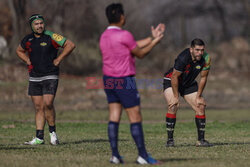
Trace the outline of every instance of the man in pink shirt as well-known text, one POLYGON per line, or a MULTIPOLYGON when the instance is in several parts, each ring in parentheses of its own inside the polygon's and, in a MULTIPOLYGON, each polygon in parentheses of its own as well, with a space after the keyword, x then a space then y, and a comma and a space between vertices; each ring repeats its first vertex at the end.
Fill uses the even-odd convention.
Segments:
POLYGON ((124 77, 128 76, 135 75, 135 57, 131 55, 131 51, 137 47, 137 44, 133 37, 131 33, 125 30, 122 30, 120 27, 116 26, 109 26, 106 30, 102 35, 101 37, 100 44, 101 49, 103 58, 103 71, 104 75, 116 77, 124 77))
POLYGON ((164 36, 165 26, 164 24, 160 24, 154 29, 152 26, 152 36, 138 41, 136 41, 131 33, 122 29, 125 23, 125 18, 122 4, 119 3, 115 4, 113 3, 106 8, 106 13, 109 23, 108 27, 101 36, 100 41, 100 46, 103 62, 103 74, 104 88, 109 105, 109 114, 110 112, 108 127, 108 132, 109 140, 112 152, 112 156, 109 162, 117 164, 123 163, 123 160, 118 151, 118 131, 120 119, 122 112, 122 106, 126 111, 131 124, 130 128, 131 134, 137 147, 139 154, 137 159, 137 163, 142 164, 158 164, 159 162, 151 157, 147 152, 145 146, 142 125, 142 118, 140 110, 140 97, 136 87, 136 83, 134 77, 136 73, 135 68, 135 57, 142 59, 146 55, 151 51, 153 47, 157 45, 164 36))

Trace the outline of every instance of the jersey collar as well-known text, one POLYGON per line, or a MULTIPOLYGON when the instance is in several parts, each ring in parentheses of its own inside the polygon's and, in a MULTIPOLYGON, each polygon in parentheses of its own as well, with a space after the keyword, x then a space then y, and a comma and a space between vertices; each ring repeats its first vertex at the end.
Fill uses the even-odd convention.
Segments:
POLYGON ((121 30, 121 28, 117 26, 108 26, 107 29, 117 29, 121 30))

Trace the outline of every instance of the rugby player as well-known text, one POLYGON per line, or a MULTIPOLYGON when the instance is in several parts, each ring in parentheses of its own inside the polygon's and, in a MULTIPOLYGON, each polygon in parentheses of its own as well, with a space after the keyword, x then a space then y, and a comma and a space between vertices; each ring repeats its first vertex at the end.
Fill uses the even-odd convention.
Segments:
POLYGON ((142 164, 157 164, 160 162, 153 158, 147 153, 144 142, 144 138, 142 126, 142 118, 140 110, 140 97, 137 90, 134 77, 136 73, 135 68, 135 57, 142 59, 151 51, 153 47, 157 45, 164 36, 165 26, 164 24, 160 24, 155 28, 152 27, 152 36, 138 41, 136 41, 130 32, 121 28, 125 25, 125 17, 122 4, 118 3, 113 3, 106 7, 106 14, 109 24, 106 30, 102 34, 100 40, 100 47, 102 55, 103 69, 103 75, 104 87, 107 98, 109 109, 109 113, 108 134, 110 145, 112 152, 112 156, 110 160, 111 163, 119 164, 124 162, 118 151, 118 134, 119 124, 123 107, 126 111, 130 122, 130 131, 138 150, 138 154, 137 163, 142 164))
POLYGON ((195 146, 212 146, 205 138, 205 129, 206 121, 205 110, 206 104, 205 100, 202 96, 203 91, 205 87, 210 68, 210 57, 206 51, 205 53, 205 43, 200 39, 194 39, 191 43, 191 47, 186 49, 179 54, 175 61, 174 67, 164 74, 164 81, 163 85, 164 89, 164 95, 166 100, 168 104, 168 111, 166 115, 166 126, 168 135, 168 139, 166 145, 168 147, 174 146, 174 140, 173 136, 176 119, 176 114, 179 107, 179 94, 184 98, 186 102, 190 105, 195 112, 195 120, 197 128, 198 135, 198 139, 195 146), (200 73, 200 81, 198 85, 195 79, 200 73))
POLYGON ((50 136, 50 142, 53 146, 59 144, 58 138, 56 134, 55 116, 54 100, 56 93, 58 85, 59 65, 63 59, 71 53, 75 47, 74 43, 62 36, 58 34, 52 32, 45 29, 44 17, 39 14, 34 14, 29 18, 29 22, 32 32, 32 33, 25 36, 16 50, 17 56, 27 64, 29 68, 29 81, 28 94, 30 95, 36 111, 35 115, 36 127, 36 136, 30 141, 23 143, 29 145, 35 145, 44 144, 44 127, 47 120, 49 128, 50 136), (60 47, 64 48, 60 55, 57 54, 60 47))

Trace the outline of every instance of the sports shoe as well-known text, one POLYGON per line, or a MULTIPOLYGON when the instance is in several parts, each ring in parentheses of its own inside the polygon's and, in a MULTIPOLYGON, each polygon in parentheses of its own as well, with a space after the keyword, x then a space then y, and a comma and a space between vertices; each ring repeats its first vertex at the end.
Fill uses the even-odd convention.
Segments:
POLYGON ((149 152, 148 157, 149 158, 145 159, 140 156, 138 157, 136 162, 139 164, 144 165, 144 164, 148 164, 155 165, 160 164, 160 161, 156 160, 153 158, 152 158, 150 153, 149 152))
POLYGON ((110 163, 119 164, 123 164, 124 162, 122 157, 119 158, 115 156, 112 156, 110 159, 110 163))
POLYGON ((166 147, 174 147, 174 140, 172 139, 168 140, 167 139, 166 147))
POLYGON ((201 140, 196 142, 196 147, 210 147, 214 145, 210 143, 206 140, 201 140))
POLYGON ((50 143, 53 145, 58 145, 59 143, 59 141, 55 132, 51 132, 53 133, 50 133, 50 143))
POLYGON ((44 140, 40 139, 36 137, 35 137, 30 141, 28 141, 23 144, 26 145, 40 145, 45 143, 44 140))

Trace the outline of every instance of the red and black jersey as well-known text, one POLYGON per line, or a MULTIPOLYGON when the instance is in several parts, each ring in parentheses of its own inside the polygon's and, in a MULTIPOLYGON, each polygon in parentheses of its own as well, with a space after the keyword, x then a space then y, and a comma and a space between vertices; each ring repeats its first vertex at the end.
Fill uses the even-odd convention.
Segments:
POLYGON ((33 33, 25 36, 21 42, 21 44, 20 44, 23 49, 27 51, 29 57, 31 62, 31 64, 29 67, 29 71, 30 77, 41 77, 53 75, 58 75, 59 73, 59 68, 55 66, 53 62, 56 57, 57 59, 58 48, 63 46, 63 45, 66 40, 66 39, 58 34, 53 33, 49 31, 45 31, 39 38, 36 38, 33 33))
MULTIPOLYGON (((175 61, 174 67, 170 69, 167 73, 164 74, 164 79, 171 80, 172 74, 174 69, 182 73, 179 79, 179 86, 182 87, 187 87, 194 83, 196 78, 201 71, 203 70, 207 70, 209 69, 205 69, 206 65, 206 61, 203 55, 201 59, 201 60, 196 62, 195 64, 192 60, 190 49, 188 48, 179 54, 175 61)), ((204 55, 208 56, 208 54, 206 52, 204 55)))

